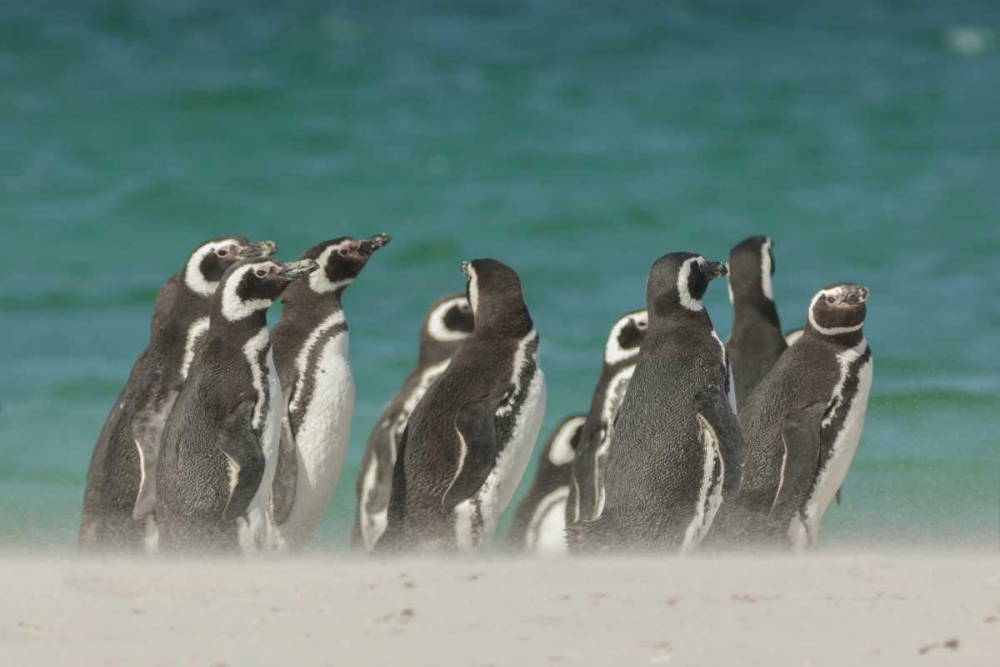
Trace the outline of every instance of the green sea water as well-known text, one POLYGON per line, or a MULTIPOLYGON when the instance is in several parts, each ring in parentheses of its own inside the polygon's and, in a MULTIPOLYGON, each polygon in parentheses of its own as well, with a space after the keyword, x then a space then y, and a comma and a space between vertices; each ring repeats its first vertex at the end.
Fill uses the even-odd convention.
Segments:
MULTIPOLYGON (((146 339, 153 298, 164 279, 181 268, 188 252, 206 238, 236 234, 276 240, 285 259, 326 238, 388 231, 394 238, 345 296, 358 396, 348 467, 323 525, 317 549, 344 547, 353 513, 353 482, 369 430, 415 360, 417 330, 426 307, 441 293, 463 288, 460 260, 493 255, 518 269, 541 339, 541 359, 550 387, 545 433, 564 415, 587 408, 607 330, 621 312, 642 307, 647 269, 662 253, 689 249, 719 260, 744 236, 764 232, 775 238, 777 302, 785 325, 801 326, 810 294, 831 281, 852 280, 872 288, 867 334, 877 360, 868 424, 839 506, 824 520, 825 545, 846 546, 877 542, 997 545, 1000 528, 1000 112, 1000 5, 994 2, 843 1, 529 2, 79 2, 0 2, 0 547, 74 544, 89 455, 105 418, 146 339)), ((723 338, 732 319, 724 285, 714 285, 705 302, 723 338)))

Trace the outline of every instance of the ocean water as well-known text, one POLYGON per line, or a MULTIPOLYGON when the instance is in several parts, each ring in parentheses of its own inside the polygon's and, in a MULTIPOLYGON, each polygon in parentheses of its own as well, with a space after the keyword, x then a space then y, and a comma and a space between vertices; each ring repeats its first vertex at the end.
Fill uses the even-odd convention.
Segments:
MULTIPOLYGON (((691 250, 719 260, 743 237, 764 232, 776 239, 776 295, 784 324, 800 327, 812 292, 833 280, 861 281, 872 289, 867 332, 877 361, 868 424, 839 506, 824 521, 824 545, 836 547, 879 542, 996 546, 1000 532, 1000 187, 1000 7, 997 3, 867 0, 827 3, 781 1, 645 3, 507 2, 40 2, 0 4, 0 544, 70 547, 75 539, 88 458, 102 424, 146 338, 151 307, 162 280, 181 269, 188 251, 206 238, 235 234, 276 240, 285 259, 326 238, 386 231, 396 240, 376 257, 345 298, 358 399, 348 466, 316 547, 332 551, 345 546, 354 509, 353 484, 369 429, 415 359, 417 330, 427 305, 442 293, 464 287, 459 261, 489 255, 518 269, 542 340, 540 356, 550 384, 546 431, 564 415, 587 407, 607 329, 620 313, 642 306, 647 268, 666 251, 691 250)), ((715 284, 705 302, 722 336, 732 320, 724 284, 715 284)))

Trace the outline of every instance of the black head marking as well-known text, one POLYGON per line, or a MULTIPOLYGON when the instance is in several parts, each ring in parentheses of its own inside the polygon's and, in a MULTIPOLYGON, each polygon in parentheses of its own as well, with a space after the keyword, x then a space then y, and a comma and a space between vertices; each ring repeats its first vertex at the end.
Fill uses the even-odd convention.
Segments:
POLYGON ((711 280, 728 273, 725 266, 718 262, 708 262, 702 256, 691 253, 680 252, 666 255, 657 260, 652 267, 647 285, 647 298, 648 308, 651 314, 660 317, 679 311, 703 312, 701 301, 711 280))
POLYGON ((241 252, 251 245, 249 240, 243 237, 223 237, 210 240, 197 247, 190 255, 183 274, 184 284, 192 291, 200 296, 207 297, 212 295, 227 270, 239 261, 241 252))
POLYGON ((729 277, 730 287, 734 299, 743 299, 758 300, 763 297, 770 301, 774 300, 772 280, 775 270, 773 251, 773 241, 767 236, 754 236, 746 239, 732 249, 729 256, 729 277))
POLYGON ((319 263, 321 269, 310 277, 309 284, 312 291, 319 293, 341 292, 358 277, 373 254, 392 240, 388 235, 381 234, 365 239, 356 239, 349 237, 342 237, 323 242, 304 252, 301 259, 311 259, 319 263))
POLYGON ((866 303, 871 294, 868 288, 852 283, 830 284, 814 296, 809 309, 809 327, 823 336, 838 336, 860 332, 863 327, 866 315, 866 303))
POLYGON ((292 282, 308 275, 319 268, 316 262, 308 259, 284 264, 270 259, 244 260, 231 267, 224 276, 217 298, 222 316, 228 321, 235 322, 242 320, 256 313, 264 311, 277 299, 292 282))
POLYGON ((476 329, 490 329, 508 332, 519 336, 525 334, 534 327, 525 302, 521 282, 516 272, 506 265, 496 260, 486 258, 463 263, 462 268, 468 279, 467 288, 468 299, 473 310, 476 329))

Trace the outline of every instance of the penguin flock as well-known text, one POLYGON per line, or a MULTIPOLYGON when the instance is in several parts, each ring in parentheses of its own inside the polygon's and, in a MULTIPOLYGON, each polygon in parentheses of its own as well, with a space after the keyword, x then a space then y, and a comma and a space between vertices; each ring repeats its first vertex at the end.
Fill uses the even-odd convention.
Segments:
MULTIPOLYGON (((588 411, 564 417, 544 445, 530 490, 515 510, 506 543, 514 552, 543 555, 641 551, 682 554, 700 550, 765 547, 803 551, 817 546, 822 516, 839 495, 863 431, 873 374, 872 352, 863 335, 869 289, 852 283, 832 284, 814 293, 802 329, 783 333, 775 303, 773 241, 756 235, 733 247, 725 264, 690 253, 669 253, 656 261, 649 272, 645 309, 628 311, 611 325, 588 411), (727 276, 734 317, 729 341, 720 340, 702 300, 712 281, 727 276)), ((351 436, 355 395, 342 295, 391 237, 381 234, 364 239, 340 238, 318 244, 290 263, 276 260, 277 245, 238 237, 214 239, 195 248, 178 274, 167 280, 155 301, 149 340, 98 437, 87 476, 78 544, 86 551, 146 553, 300 553, 309 547, 338 484, 351 436), (269 328, 267 311, 280 299, 282 316, 269 328)), ((517 272, 498 260, 486 258, 461 263, 466 288, 433 302, 420 328, 418 363, 386 406, 370 434, 355 487, 357 500, 352 546, 366 553, 479 552, 493 543, 500 521, 529 465, 546 411, 546 382, 538 357, 539 340, 517 272)))

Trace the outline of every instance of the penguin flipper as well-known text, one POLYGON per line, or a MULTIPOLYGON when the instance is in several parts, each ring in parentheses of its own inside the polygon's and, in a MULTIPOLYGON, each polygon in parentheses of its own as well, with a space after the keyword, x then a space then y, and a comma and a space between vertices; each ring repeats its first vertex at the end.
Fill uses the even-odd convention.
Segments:
POLYGON ((470 498, 481 488, 495 465, 497 450, 495 423, 495 415, 499 402, 488 398, 464 404, 459 410, 455 418, 455 427, 462 447, 457 474, 443 496, 442 503, 443 507, 450 511, 462 502, 470 498))
POLYGON ((235 469, 231 474, 230 494, 223 515, 226 520, 233 520, 245 514, 262 481, 265 467, 265 457, 260 443, 251 426, 252 403, 248 401, 241 404, 239 408, 227 418, 215 444, 218 450, 224 454, 235 469))
POLYGON ((799 328, 797 329, 791 330, 785 333, 784 336, 787 346, 790 347, 801 338, 805 329, 799 328))
POLYGON ((154 424, 163 423, 152 409, 145 409, 136 416, 131 425, 131 434, 139 455, 140 473, 140 482, 133 510, 133 520, 138 521, 153 513, 156 503, 156 466, 158 458, 158 440, 159 430, 155 429, 154 424))
POLYGON ((717 441, 724 465, 723 496, 725 500, 734 497, 739 493, 742 484, 747 454, 747 448, 738 422, 728 397, 719 387, 710 387, 698 392, 695 397, 695 408, 700 428, 706 431, 706 435, 717 441))
POLYGON ((280 526, 286 522, 292 511, 296 491, 298 466, 297 449, 289 418, 286 414, 282 421, 282 430, 271 497, 271 512, 275 525, 280 526))
POLYGON ((781 517, 788 513, 794 514, 805 500, 813 483, 819 463, 821 437, 821 423, 827 407, 826 403, 815 403, 800 411, 787 415, 783 426, 782 437, 784 448, 784 461, 779 486, 770 515, 781 517))

